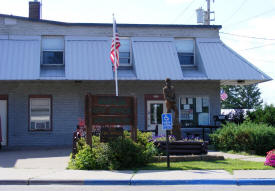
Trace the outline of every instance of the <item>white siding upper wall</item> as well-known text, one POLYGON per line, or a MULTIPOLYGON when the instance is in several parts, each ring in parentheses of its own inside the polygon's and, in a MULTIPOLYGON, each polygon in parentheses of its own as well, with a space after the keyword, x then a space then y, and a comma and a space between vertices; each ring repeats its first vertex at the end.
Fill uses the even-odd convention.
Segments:
POLYGON ((11 36, 8 41, 3 39, 5 38, 0 38, 0 80, 31 80, 39 78, 40 66, 40 37, 25 38, 20 36, 15 37, 11 36))
POLYGON ((66 79, 75 80, 113 80, 112 65, 109 57, 110 55, 110 42, 107 38, 102 38, 72 38, 67 37, 65 44, 65 73, 66 79))
POLYGON ((133 49, 135 65, 136 74, 138 79, 143 80, 163 80, 166 78, 170 78, 173 80, 182 80, 183 78, 182 73, 175 46, 170 38, 166 39, 164 38, 160 39, 148 38, 133 38, 133 49))
MULTIPOLYGON (((78 25, 64 25, 45 23, 47 22, 31 21, 17 19, 17 24, 12 26, 2 24, 0 16, 0 35, 9 33, 13 35, 35 35, 33 36, 42 35, 47 35, 82 36, 107 37, 106 36, 111 38, 113 34, 112 24, 106 24, 105 26, 95 25, 88 25, 84 26, 78 25)), ((219 29, 208 28, 184 27, 160 27, 156 26, 150 27, 126 26, 122 26, 117 23, 117 29, 120 36, 145 36, 160 37, 164 36, 175 37, 188 37, 192 38, 196 37, 201 38, 215 38, 219 37, 219 29)))

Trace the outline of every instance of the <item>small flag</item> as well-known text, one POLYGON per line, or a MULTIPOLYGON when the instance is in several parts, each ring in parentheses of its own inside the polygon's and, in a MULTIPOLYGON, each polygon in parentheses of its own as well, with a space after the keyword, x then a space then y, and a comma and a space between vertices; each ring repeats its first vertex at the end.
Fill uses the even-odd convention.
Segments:
POLYGON ((227 99, 228 97, 228 96, 224 90, 222 88, 220 91, 220 99, 223 101, 227 99))
POLYGON ((114 34, 112 41, 111 50, 111 52, 110 56, 111 62, 112 62, 114 67, 113 70, 115 71, 119 66, 119 52, 120 42, 116 26, 116 22, 114 18, 113 28, 114 34), (116 60, 115 58, 116 56, 116 60))

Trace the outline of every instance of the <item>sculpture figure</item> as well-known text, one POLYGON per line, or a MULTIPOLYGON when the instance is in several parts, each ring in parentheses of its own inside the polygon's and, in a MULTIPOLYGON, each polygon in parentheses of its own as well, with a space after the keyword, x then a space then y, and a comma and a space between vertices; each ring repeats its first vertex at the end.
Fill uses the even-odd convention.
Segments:
POLYGON ((173 86, 171 84, 171 80, 168 78, 166 78, 165 83, 166 84, 164 88, 163 89, 163 93, 164 97, 167 110, 167 113, 171 113, 172 111, 172 109, 175 113, 175 119, 173 120, 178 120, 178 110, 176 106, 176 101, 175 90, 173 86))
POLYGON ((175 90, 173 86, 171 84, 171 80, 168 78, 166 78, 165 82, 165 86, 163 89, 163 93, 167 110, 167 113, 172 113, 172 109, 174 111, 175 115, 173 122, 172 134, 175 136, 176 140, 180 140, 181 138, 181 134, 180 125, 178 121, 179 114, 178 111, 176 104, 176 99, 175 90))

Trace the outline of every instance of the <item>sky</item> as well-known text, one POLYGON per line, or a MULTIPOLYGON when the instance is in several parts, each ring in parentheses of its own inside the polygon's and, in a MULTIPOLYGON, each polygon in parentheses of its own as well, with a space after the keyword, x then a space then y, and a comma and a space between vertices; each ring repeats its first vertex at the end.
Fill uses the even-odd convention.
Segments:
MULTIPOLYGON (((69 22, 104 23, 112 23, 112 14, 114 13, 118 23, 155 24, 196 24, 196 14, 195 10, 200 7, 206 9, 206 0, 42 0, 42 19, 69 22)), ((220 32, 221 40, 235 51, 272 78, 275 79, 275 0, 215 0, 211 0, 211 11, 216 12, 210 16, 216 20, 211 22, 211 24, 218 25, 222 25, 220 32)), ((0 0, 0 13, 5 14, 28 17, 28 0, 0 0)), ((265 104, 275 104, 275 80, 271 81, 258 84, 265 104)))

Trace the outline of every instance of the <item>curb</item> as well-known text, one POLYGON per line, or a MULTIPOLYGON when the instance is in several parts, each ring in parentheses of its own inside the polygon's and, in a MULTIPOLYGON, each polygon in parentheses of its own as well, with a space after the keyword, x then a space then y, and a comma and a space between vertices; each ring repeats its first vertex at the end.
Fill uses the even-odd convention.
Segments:
POLYGON ((131 185, 275 185, 275 179, 229 179, 194 179, 192 180, 133 180, 131 181, 131 185))
POLYGON ((50 184, 59 185, 83 185, 83 182, 85 181, 81 180, 29 180, 28 183, 28 185, 52 185, 50 184))
POLYGON ((131 185, 131 182, 133 181, 129 180, 84 180, 84 185, 131 185))
POLYGON ((0 185, 28 185, 29 183, 29 181, 27 180, 0 180, 0 185))
POLYGON ((236 185, 236 180, 217 180, 200 179, 196 180, 133 180, 131 183, 131 185, 203 185, 207 184, 224 185, 236 185))
POLYGON ((238 185, 275 185, 275 179, 240 179, 238 180, 237 181, 238 185))
POLYGON ((0 185, 235 185, 239 186, 244 185, 275 185, 275 179, 195 179, 191 180, 0 180, 0 185))

